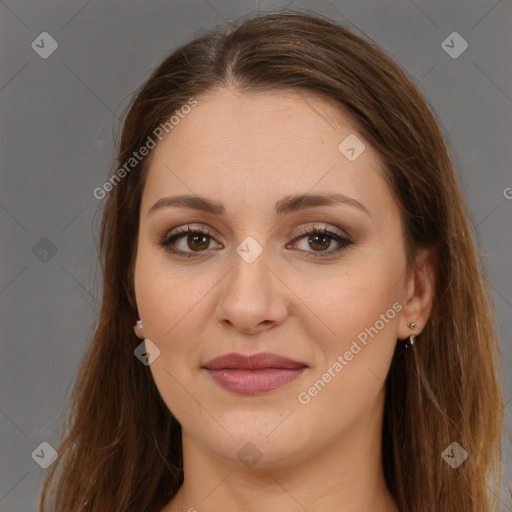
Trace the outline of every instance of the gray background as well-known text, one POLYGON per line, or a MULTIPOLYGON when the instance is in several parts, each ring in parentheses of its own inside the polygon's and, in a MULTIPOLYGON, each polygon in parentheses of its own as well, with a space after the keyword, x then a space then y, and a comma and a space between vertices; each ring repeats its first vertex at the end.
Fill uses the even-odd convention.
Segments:
MULTIPOLYGON (((199 28, 222 24, 241 15, 286 6, 317 10, 359 33, 370 36, 412 76, 435 109, 457 162, 461 184, 479 232, 499 317, 500 337, 504 354, 504 386, 508 429, 505 434, 504 481, 512 482, 512 456, 510 428, 512 423, 511 320, 512 301, 510 232, 512 204, 506 187, 512 187, 511 165, 512 159, 512 4, 510 0, 493 1, 301 1, 276 3, 226 0, 125 1, 101 0, 46 1, 0 0, 0 106, 1 110, 0 263, 1 340, 0 371, 0 510, 4 512, 35 511, 44 470, 33 461, 31 454, 43 440, 56 447, 65 404, 99 309, 100 286, 96 246, 101 202, 93 197, 92 190, 104 183, 113 158, 113 133, 132 93, 171 50, 196 35, 199 28), (43 60, 30 44, 46 30, 60 45, 51 56, 43 60), (455 30, 470 44, 464 53, 454 60, 440 45, 455 30)), ((512 495, 504 489, 501 494, 503 510, 512 510, 512 495)))

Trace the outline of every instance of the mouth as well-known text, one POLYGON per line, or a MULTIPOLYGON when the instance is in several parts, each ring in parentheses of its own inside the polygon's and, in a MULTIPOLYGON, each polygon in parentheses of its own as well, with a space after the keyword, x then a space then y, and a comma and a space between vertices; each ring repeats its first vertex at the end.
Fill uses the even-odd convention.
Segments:
POLYGON ((209 374, 215 383, 221 387, 237 394, 252 395, 265 393, 275 390, 295 380, 308 368, 306 364, 271 353, 266 352, 249 356, 233 353, 222 355, 206 363, 203 367, 209 374))

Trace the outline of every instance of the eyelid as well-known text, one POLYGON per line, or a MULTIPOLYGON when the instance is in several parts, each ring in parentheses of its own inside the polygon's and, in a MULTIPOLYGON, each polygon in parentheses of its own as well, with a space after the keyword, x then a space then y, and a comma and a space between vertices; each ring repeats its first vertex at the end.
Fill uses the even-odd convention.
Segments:
MULTIPOLYGON (((339 228, 336 227, 328 228, 328 224, 316 222, 311 225, 303 226, 290 242, 292 244, 308 235, 319 234, 324 234, 340 246, 335 249, 330 249, 326 251, 310 251, 298 249, 305 257, 315 259, 329 259, 343 252, 354 243, 352 237, 339 228)), ((187 224, 173 229, 159 238, 158 243, 165 250, 171 254, 180 257, 198 257, 204 260, 213 251, 209 248, 202 251, 190 251, 174 250, 170 249, 171 245, 188 234, 201 234, 207 236, 217 244, 216 237, 212 234, 208 228, 203 225, 197 226, 187 224)))
MULTIPOLYGON (((325 222, 311 222, 301 227, 297 233, 288 235, 294 240, 298 237, 309 233, 313 230, 320 230, 331 231, 342 237, 352 239, 352 236, 347 231, 325 222)), ((196 231, 206 234, 215 239, 220 237, 215 230, 213 230, 207 225, 199 223, 188 223, 166 231, 161 238, 169 238, 180 233, 184 233, 184 234, 196 231)))
POLYGON ((313 230, 323 231, 328 232, 332 232, 336 234, 341 237, 348 238, 353 238, 345 231, 341 230, 341 229, 323 222, 315 222, 302 227, 301 227, 299 232, 295 235, 294 239, 309 233, 313 230))

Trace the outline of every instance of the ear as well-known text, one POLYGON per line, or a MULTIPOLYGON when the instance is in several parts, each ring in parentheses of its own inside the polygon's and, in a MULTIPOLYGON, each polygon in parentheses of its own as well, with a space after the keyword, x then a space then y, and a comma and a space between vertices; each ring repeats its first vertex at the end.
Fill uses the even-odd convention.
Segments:
POLYGON ((144 329, 140 329, 136 323, 133 327, 134 332, 137 337, 142 340, 146 339, 145 338, 144 333, 144 329))
POLYGON ((431 249, 422 249, 416 254, 414 266, 409 275, 406 282, 406 296, 403 303, 403 308, 400 314, 400 319, 398 329, 398 338, 404 340, 412 334, 419 335, 424 328, 430 316, 435 292, 435 269, 433 263, 433 258, 431 249), (417 325, 413 332, 408 326, 412 321, 417 325))

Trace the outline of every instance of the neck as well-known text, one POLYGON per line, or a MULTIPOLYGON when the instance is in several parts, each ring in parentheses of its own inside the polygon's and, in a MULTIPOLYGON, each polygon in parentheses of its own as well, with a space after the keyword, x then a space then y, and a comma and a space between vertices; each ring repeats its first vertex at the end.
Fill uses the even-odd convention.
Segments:
POLYGON ((311 453, 299 453, 291 455, 288 461, 270 461, 263 458, 250 469, 208 450, 183 431, 184 482, 177 495, 162 512, 212 512, 220 510, 231 511, 260 512, 275 509, 285 512, 299 511, 374 512, 398 512, 398 508, 387 488, 382 468, 381 441, 382 415, 373 416, 373 420, 363 419, 328 445, 312 447, 311 453))

